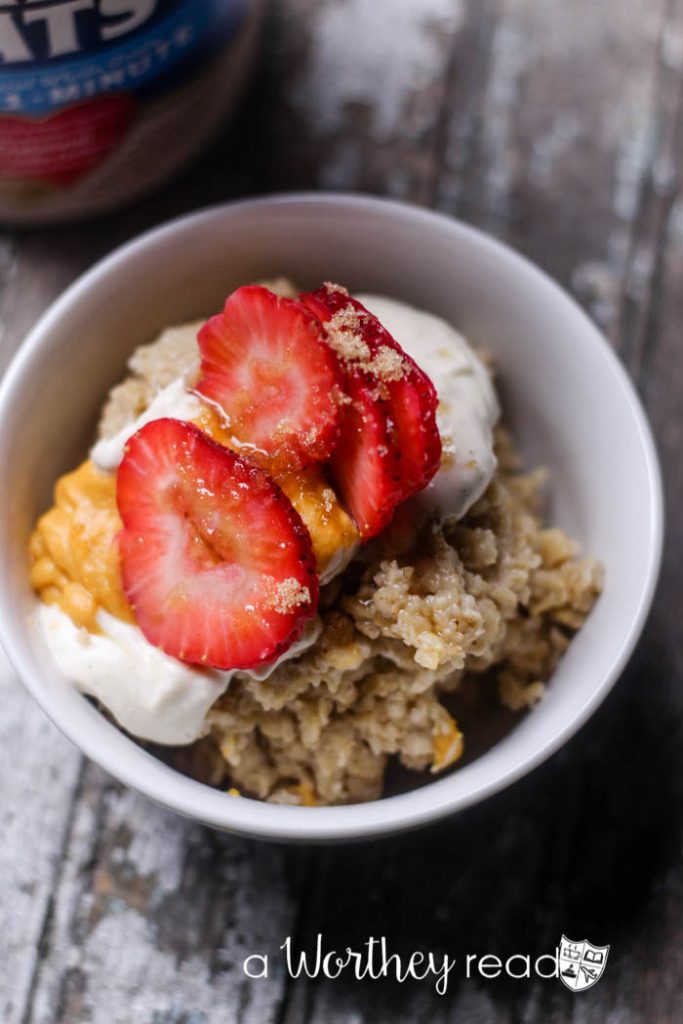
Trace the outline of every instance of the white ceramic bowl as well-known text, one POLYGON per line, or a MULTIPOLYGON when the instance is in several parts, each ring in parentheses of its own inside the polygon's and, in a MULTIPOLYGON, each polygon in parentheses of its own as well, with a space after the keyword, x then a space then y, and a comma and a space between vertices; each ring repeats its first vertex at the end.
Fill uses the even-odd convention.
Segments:
POLYGON ((258 837, 307 840, 357 838, 416 826, 475 803, 519 778, 559 748, 599 705, 623 668, 641 631, 658 574, 662 536, 662 497, 657 459, 647 422, 629 379, 609 346, 578 306, 545 275, 506 247, 455 220, 397 203, 358 196, 312 194, 277 197, 225 205, 171 222, 117 250, 73 284, 45 314, 20 349, 0 389, 0 474, 5 498, 0 529, 0 638, 20 677, 46 713, 81 750, 118 779, 165 806, 210 825, 258 837), (220 307, 226 294, 245 281, 285 274, 306 286, 336 279, 352 289, 391 294, 444 317, 494 354, 500 373, 505 415, 529 464, 545 464, 552 470, 552 516, 604 562, 606 590, 553 677, 546 698, 508 736, 474 762, 415 791, 367 804, 326 808, 274 806, 243 798, 237 800, 183 776, 144 751, 106 720, 58 671, 30 619, 35 600, 26 575, 25 544, 36 515, 48 505, 54 479, 82 458, 92 436, 97 411, 110 386, 121 377, 128 353, 167 325, 195 318, 220 307))

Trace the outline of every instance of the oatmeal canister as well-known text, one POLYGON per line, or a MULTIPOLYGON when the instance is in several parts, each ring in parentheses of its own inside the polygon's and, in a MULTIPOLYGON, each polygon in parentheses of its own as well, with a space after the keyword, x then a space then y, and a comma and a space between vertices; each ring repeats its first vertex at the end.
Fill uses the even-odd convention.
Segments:
POLYGON ((0 0, 0 219, 17 223, 41 223, 106 211, 143 193, 173 174, 208 140, 234 101, 247 74, 258 35, 260 0, 0 0))

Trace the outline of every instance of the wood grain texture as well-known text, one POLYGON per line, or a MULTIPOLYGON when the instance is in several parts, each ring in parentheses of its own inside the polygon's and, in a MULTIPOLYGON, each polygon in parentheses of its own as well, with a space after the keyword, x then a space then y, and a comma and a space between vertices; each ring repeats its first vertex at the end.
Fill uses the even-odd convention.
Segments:
POLYGON ((518 247, 571 289, 620 350, 650 410, 665 467, 671 527, 662 583, 645 637, 622 681, 587 727, 542 769, 485 804, 417 834, 355 846, 305 850, 245 842, 175 818, 117 785, 81 758, 41 715, 3 664, 0 727, 0 1021, 4 1024, 336 1024, 340 1022, 508 1024, 679 1022, 683 1000, 683 660, 680 645, 683 477, 682 353, 683 259, 683 0, 564 0, 283 0, 270 6, 264 58, 249 103, 202 163, 156 197, 92 225, 5 236, 0 243, 0 359, 3 363, 49 300, 92 260, 144 227, 207 202, 280 188, 358 188, 436 206, 493 232, 518 247), (553 982, 454 981, 443 998, 427 983, 291 981, 284 976, 277 948, 288 934, 309 947, 318 931, 330 946, 359 948, 370 935, 386 935, 394 951, 541 953, 555 946, 562 932, 613 944, 606 975, 592 991, 576 998, 553 982), (246 982, 240 964, 249 953, 269 953, 279 965, 268 980, 246 982))

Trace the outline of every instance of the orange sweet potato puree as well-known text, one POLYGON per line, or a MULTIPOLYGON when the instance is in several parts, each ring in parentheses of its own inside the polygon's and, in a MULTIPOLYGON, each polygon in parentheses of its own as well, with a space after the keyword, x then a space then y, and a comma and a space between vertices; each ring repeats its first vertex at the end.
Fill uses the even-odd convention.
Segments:
MULTIPOLYGON (((89 459, 75 470, 61 477, 55 485, 54 506, 39 519, 29 542, 30 575, 33 587, 44 602, 59 605, 75 624, 92 632, 98 632, 96 615, 101 608, 124 621, 135 622, 135 616, 122 588, 117 538, 121 525, 116 504, 116 475, 99 470, 89 459)), ((358 535, 353 523, 319 469, 313 468, 298 473, 276 478, 309 530, 319 569, 322 573, 340 547, 349 547, 357 541, 358 535)), ((217 415, 208 409, 198 422, 199 426, 222 444, 226 439, 217 415)))
POLYGON ((439 772, 457 761, 462 756, 464 745, 463 735, 460 731, 455 720, 448 716, 447 728, 443 731, 436 732, 433 737, 433 759, 432 772, 439 772))
MULTIPOLYGON (((333 557, 340 548, 353 546, 359 541, 359 534, 352 520, 342 506, 320 469, 314 466, 305 470, 284 474, 275 467, 270 470, 271 474, 287 496, 309 530, 319 572, 323 573, 333 557)), ((225 447, 232 447, 230 434, 225 428, 218 413, 210 405, 205 405, 203 413, 194 423, 225 447)))
POLYGON ((77 625, 97 633, 96 613, 101 608, 126 621, 135 622, 132 610, 123 592, 116 536, 121 527, 116 502, 116 475, 99 470, 89 459, 75 470, 61 477, 55 487, 54 506, 39 519, 29 543, 31 582, 44 603, 57 603, 77 625))

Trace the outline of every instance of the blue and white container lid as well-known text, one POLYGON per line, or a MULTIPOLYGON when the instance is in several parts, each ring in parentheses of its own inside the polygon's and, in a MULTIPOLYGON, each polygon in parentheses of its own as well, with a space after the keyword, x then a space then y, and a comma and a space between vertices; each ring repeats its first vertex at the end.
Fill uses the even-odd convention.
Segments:
POLYGON ((211 136, 233 104, 254 56, 260 18, 260 0, 0 0, 0 221, 39 223, 104 212, 150 190, 185 164, 211 136))

